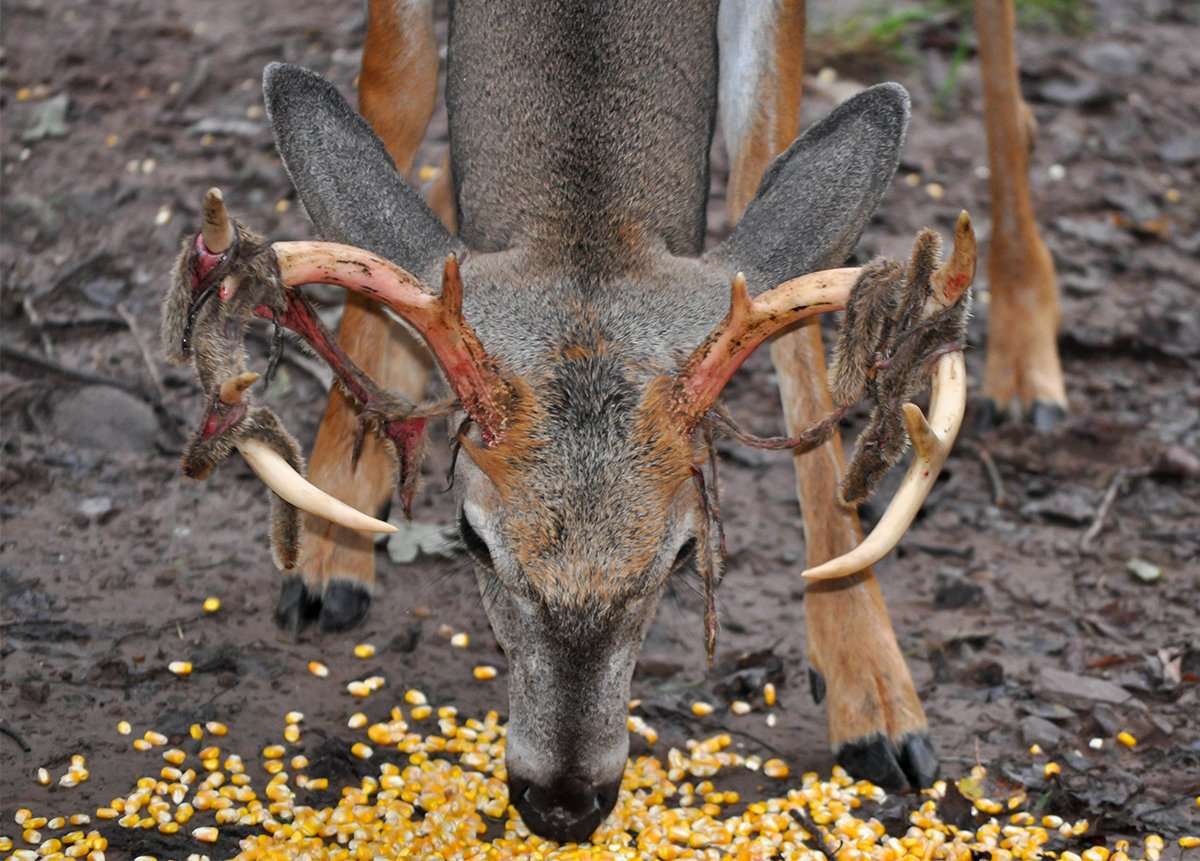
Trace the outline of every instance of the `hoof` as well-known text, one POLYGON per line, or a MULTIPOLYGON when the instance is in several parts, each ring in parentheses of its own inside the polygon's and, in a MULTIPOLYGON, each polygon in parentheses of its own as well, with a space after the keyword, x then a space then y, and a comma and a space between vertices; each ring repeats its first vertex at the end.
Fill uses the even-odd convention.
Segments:
POLYGON ((1029 413, 1029 419, 1035 430, 1042 433, 1049 432, 1057 428, 1066 419, 1066 411, 1063 405, 1053 402, 1035 401, 1029 413))
POLYGON ((328 584, 322 597, 319 618, 321 630, 327 632, 338 632, 350 629, 362 622, 368 611, 371 600, 370 592, 356 582, 344 580, 333 580, 328 584))
POLYGON ((913 733, 903 736, 896 743, 878 734, 843 744, 836 752, 837 762, 855 778, 869 781, 889 791, 899 791, 909 788, 923 788, 932 784, 938 774, 938 762, 929 738, 925 733, 913 733))
POLYGON ((808 670, 808 678, 810 691, 814 704, 820 704, 824 701, 826 694, 826 684, 823 675, 810 667, 808 670))
POLYGON ((300 576, 287 576, 283 580, 274 615, 276 625, 295 636, 319 617, 321 609, 321 598, 309 592, 300 576))
POLYGON ((995 401, 987 397, 981 397, 972 400, 968 426, 972 434, 978 435, 991 431, 1003 423, 1005 413, 995 401))

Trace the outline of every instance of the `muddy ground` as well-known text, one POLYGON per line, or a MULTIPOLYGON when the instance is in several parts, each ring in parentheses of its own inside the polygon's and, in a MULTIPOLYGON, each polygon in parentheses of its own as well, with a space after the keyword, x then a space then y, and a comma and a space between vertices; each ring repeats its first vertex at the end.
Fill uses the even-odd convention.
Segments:
MULTIPOLYGON (((284 59, 317 69, 351 91, 364 21, 345 4, 305 1, 9 0, 4 6, 3 181, 0 408, 0 833, 12 832, 12 811, 25 803, 50 815, 96 808, 157 767, 157 754, 135 754, 113 729, 119 718, 178 737, 194 720, 224 719, 245 754, 277 739, 287 709, 306 712, 308 751, 340 749, 352 703, 342 684, 378 671, 393 694, 412 686, 469 714, 505 706, 504 660, 491 635, 463 555, 397 564, 380 548, 378 595, 363 629, 352 634, 283 636, 270 621, 279 581, 265 539, 267 495, 245 467, 232 460, 204 485, 180 477, 177 453, 201 406, 191 376, 157 359, 158 302, 181 237, 195 229, 203 188, 225 186, 240 216, 275 237, 310 237, 262 117, 258 78, 265 62, 284 59), (61 774, 72 753, 87 755, 92 777, 74 790, 35 784, 39 765, 61 774), (193 661, 195 673, 181 681, 165 669, 176 658, 193 661), (350 654, 356 641, 376 643, 378 656, 364 663, 350 654), (471 680, 477 662, 502 668, 495 682, 471 680), (468 650, 448 646, 447 629, 471 633, 468 650), (324 681, 304 671, 314 657, 332 669, 324 681), (224 601, 215 615, 200 611, 208 594, 224 601)), ((1032 782, 1040 801, 1066 815, 1090 818, 1099 836, 1200 831, 1200 453, 1200 20, 1186 1, 1090 5, 1092 27, 1082 35, 1030 30, 1020 41, 1025 90, 1040 126, 1032 177, 1041 220, 1062 275, 1064 356, 1072 414, 1060 428, 1040 436, 1017 424, 966 431, 915 528, 878 570, 948 775, 982 762, 1011 786, 1032 782), (1033 779, 1033 741, 1065 765, 1061 782, 1047 786, 1033 779), (1139 738, 1133 751, 1113 743, 1119 729, 1139 738)), ((701 597, 684 583, 664 600, 633 686, 666 741, 730 727, 748 751, 781 751, 798 773, 829 768, 822 709, 809 698, 804 661, 802 538, 789 457, 726 446, 721 467, 731 559, 721 594, 719 662, 766 650, 783 687, 777 727, 767 728, 762 713, 694 719, 685 706, 696 697, 716 701, 727 670, 704 671, 701 597)), ((944 86, 960 36, 952 18, 937 16, 913 30, 909 61, 845 59, 841 77, 812 76, 804 110, 813 120, 860 81, 899 78, 914 92, 915 114, 901 172, 858 252, 902 254, 921 225, 948 230, 960 206, 972 210, 986 249, 989 225, 978 76, 970 51, 953 88, 944 86)), ((271 399, 291 429, 310 445, 321 410, 323 378, 307 360, 285 362, 271 399)), ((782 430, 767 351, 759 351, 729 390, 731 410, 759 434, 782 430)), ((447 453, 437 444, 415 510, 419 523, 451 525, 452 499, 440 491, 447 453)), ((982 269, 969 365, 977 381, 983 355, 988 286, 982 269)), ((420 163, 439 165, 446 125, 439 116, 420 163)), ((723 232, 721 170, 714 176, 712 235, 723 232)), ((385 712, 389 697, 377 694, 366 711, 385 712)))

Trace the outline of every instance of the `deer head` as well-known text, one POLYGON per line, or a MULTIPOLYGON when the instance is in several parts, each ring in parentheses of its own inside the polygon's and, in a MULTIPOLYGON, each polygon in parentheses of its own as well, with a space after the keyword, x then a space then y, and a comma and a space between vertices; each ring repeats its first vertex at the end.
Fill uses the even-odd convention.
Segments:
MULTIPOLYGON (((627 754, 626 708, 636 656, 668 579, 696 560, 710 563, 719 553, 711 500, 699 475, 710 452, 704 433, 722 389, 746 357, 767 338, 812 315, 845 307, 859 270, 826 270, 847 257, 895 171, 908 117, 908 95, 896 84, 873 87, 842 105, 803 136, 775 162, 737 228, 721 246, 706 254, 636 218, 611 220, 594 232, 545 231, 543 240, 477 249, 449 234, 397 173, 378 139, 328 82, 299 68, 273 65, 264 78, 268 109, 284 164, 320 234, 338 243, 277 243, 264 252, 276 269, 256 287, 227 275, 220 299, 280 316, 294 311, 285 295, 292 286, 321 280, 373 295, 424 337, 458 399, 456 487, 459 529, 472 558, 484 607, 510 664, 507 763, 510 796, 534 832, 563 839, 585 839, 613 807, 627 754)), ((243 367, 201 371, 214 384, 244 372, 243 367)), ((226 245, 233 234, 208 225, 203 239, 226 245)), ((416 412, 387 415, 381 426, 416 412)))

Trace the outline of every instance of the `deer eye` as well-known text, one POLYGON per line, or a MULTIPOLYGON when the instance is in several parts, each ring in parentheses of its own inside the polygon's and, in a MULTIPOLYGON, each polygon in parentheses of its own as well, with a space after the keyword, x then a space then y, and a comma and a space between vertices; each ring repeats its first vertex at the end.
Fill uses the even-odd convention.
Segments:
POLYGON ((695 555, 696 547, 696 538, 690 537, 680 548, 670 568, 670 573, 674 574, 692 562, 695 555))
POLYGON ((476 562, 490 569, 494 567, 493 562, 488 544, 478 533, 471 524, 464 511, 460 509, 458 520, 458 525, 461 537, 468 552, 476 562))

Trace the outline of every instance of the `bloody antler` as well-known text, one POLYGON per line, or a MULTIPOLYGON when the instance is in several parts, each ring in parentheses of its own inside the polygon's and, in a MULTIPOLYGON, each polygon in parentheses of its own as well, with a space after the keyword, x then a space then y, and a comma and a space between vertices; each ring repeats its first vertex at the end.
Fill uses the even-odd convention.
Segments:
POLYGON ((332 367, 338 382, 361 412, 355 454, 368 428, 390 443, 399 463, 400 497, 407 513, 414 492, 427 417, 452 411, 455 401, 420 407, 381 390, 340 348, 303 296, 293 288, 308 283, 338 284, 380 302, 420 333, 443 368, 463 407, 490 443, 504 435, 507 400, 513 392, 462 316, 462 282, 454 256, 446 260, 440 297, 425 291, 417 279, 396 265, 362 249, 332 243, 310 242, 267 243, 229 218, 219 191, 212 188, 204 199, 202 232, 184 250, 164 312, 164 340, 170 357, 179 362, 191 360, 209 400, 204 420, 184 455, 184 473, 203 478, 236 447, 285 505, 275 518, 275 553, 287 568, 294 559, 298 525, 294 507, 361 531, 394 531, 393 527, 350 508, 304 480, 298 447, 269 408, 247 404, 243 395, 258 376, 246 371, 242 340, 248 320, 259 316, 296 333, 332 367))
POLYGON ((730 311, 685 363, 676 381, 676 412, 687 433, 703 421, 760 447, 810 450, 829 438, 839 417, 866 392, 875 400, 875 407, 838 493, 843 504, 853 504, 864 498, 906 447, 905 426, 918 452, 906 478, 873 533, 854 551, 803 573, 807 578, 824 579, 850 575, 878 561, 899 541, 917 513, 947 457, 962 420, 966 398, 963 342, 968 303, 963 301, 975 273, 975 240, 969 217, 964 211, 956 222, 954 250, 948 262, 938 267, 939 239, 931 230, 919 234, 908 271, 884 260, 866 267, 826 270, 795 278, 751 299, 741 272, 732 281, 730 311), (832 375, 836 412, 792 439, 758 439, 742 433, 716 402, 723 387, 749 354, 763 341, 805 318, 845 308, 848 314, 832 375), (930 422, 908 399, 922 386, 931 359, 934 364, 930 422))

